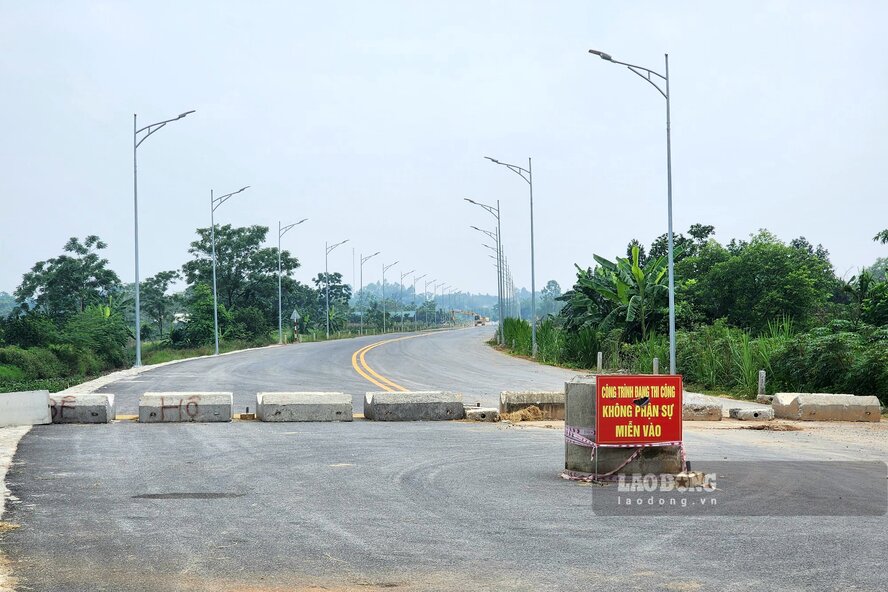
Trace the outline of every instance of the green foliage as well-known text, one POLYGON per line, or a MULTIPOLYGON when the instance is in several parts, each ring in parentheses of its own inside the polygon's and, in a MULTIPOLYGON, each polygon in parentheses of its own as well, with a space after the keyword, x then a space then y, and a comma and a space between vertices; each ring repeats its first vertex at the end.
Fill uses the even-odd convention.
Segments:
POLYGON ((593 290, 612 304, 610 311, 601 321, 602 328, 608 329, 614 326, 622 325, 627 334, 639 328, 642 341, 646 338, 649 325, 649 319, 668 294, 666 282, 667 266, 665 257, 652 258, 642 264, 640 257, 640 250, 637 245, 631 247, 631 259, 617 258, 615 263, 597 255, 593 256, 600 266, 595 273, 578 276, 578 281, 584 288, 593 290))
POLYGON ((530 356, 532 352, 532 338, 530 325, 527 321, 514 318, 504 318, 502 329, 504 342, 515 353, 521 355, 530 356))
POLYGON ((164 333, 164 327, 170 325, 172 312, 176 305, 177 297, 167 294, 170 284, 181 277, 177 271, 162 271, 146 279, 141 285, 140 296, 142 309, 156 326, 158 338, 163 339, 164 333))
POLYGON ((866 298, 861 301, 860 306, 860 317, 863 322, 876 326, 884 326, 888 325, 888 280, 876 283, 869 288, 866 294, 866 298))
POLYGON ((225 336, 236 339, 253 340, 261 339, 267 335, 271 329, 271 327, 262 311, 254 307, 237 308, 232 313, 232 328, 225 336))
MULTIPOLYGON (((212 289, 206 284, 197 284, 189 293, 187 303, 189 314, 187 321, 182 326, 173 330, 171 334, 171 341, 174 346, 184 348, 193 348, 213 344, 215 339, 212 289)), ((225 337, 230 336, 232 327, 231 316, 224 304, 219 303, 218 310, 218 317, 220 336, 225 337)))
POLYGON ((55 320, 63 320, 78 312, 83 312, 90 306, 107 301, 108 296, 120 289, 120 281, 117 275, 107 267, 108 260, 100 257, 98 252, 108 246, 98 237, 90 234, 82 243, 74 236, 64 245, 64 253, 60 256, 36 263, 30 271, 24 274, 22 282, 14 294, 17 301, 24 309, 33 309, 55 320))
POLYGON ((36 313, 29 313, 18 316, 12 316, 0 320, 2 342, 24 348, 46 346, 50 344, 59 342, 62 338, 58 329, 54 322, 47 317, 36 313))
POLYGON ((0 347, 0 364, 17 368, 23 373, 25 379, 37 379, 54 378, 64 375, 64 366, 52 352, 47 349, 40 348, 24 349, 17 346, 0 347))
MULTIPOLYGON (((215 239, 217 290, 219 304, 232 311, 239 307, 254 307, 263 312, 269 324, 277 325, 278 271, 278 248, 262 247, 269 229, 264 226, 233 227, 229 224, 215 227, 215 239)), ((198 228, 197 232, 199 239, 191 243, 189 251, 195 258, 182 266, 186 281, 193 286, 201 284, 212 287, 212 249, 210 228, 198 228)), ((282 291, 287 295, 296 283, 289 276, 300 264, 288 251, 281 251, 282 291)))
POLYGON ((795 241, 797 246, 788 246, 766 231, 761 231, 747 244, 737 249, 726 259, 716 264, 703 275, 697 278, 695 288, 689 295, 705 313, 708 319, 726 318, 731 325, 742 327, 757 333, 766 329, 770 320, 788 315, 802 326, 809 326, 816 312, 824 307, 838 286, 832 267, 821 248, 816 251, 805 242, 795 241))
POLYGON ((92 306, 71 318, 66 324, 64 330, 66 342, 82 350, 92 352, 102 363, 105 369, 120 368, 126 366, 129 361, 126 354, 126 347, 130 334, 122 315, 118 313, 112 313, 111 307, 99 306, 92 306))
POLYGON ((772 363, 774 380, 785 389, 803 392, 841 392, 877 396, 884 402, 888 402, 888 330, 865 327, 859 331, 852 331, 852 324, 845 321, 833 321, 828 325, 797 336, 776 353, 772 363))
POLYGON ((16 300, 9 294, 5 292, 0 292, 0 319, 1 319, 7 316, 14 310, 17 308, 16 300))

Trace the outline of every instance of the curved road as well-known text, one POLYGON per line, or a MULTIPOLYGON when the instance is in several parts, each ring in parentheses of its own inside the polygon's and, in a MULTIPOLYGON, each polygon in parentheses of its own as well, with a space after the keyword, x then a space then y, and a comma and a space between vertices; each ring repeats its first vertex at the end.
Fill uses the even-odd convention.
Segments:
MULTIPOLYGON (((720 510, 710 503, 667 508, 666 515, 651 515, 640 508, 622 516, 612 511, 616 488, 583 485, 558 478, 565 457, 562 431, 465 422, 409 422, 152 424, 119 421, 104 425, 36 425, 22 439, 6 480, 12 496, 0 533, 0 560, 10 567, 21 591, 195 592, 428 591, 745 590, 884 590, 883 554, 888 542, 884 423, 846 428, 806 426, 797 432, 752 431, 739 421, 686 427, 685 444, 697 470, 716 471, 727 506, 720 510), (877 460, 863 472, 847 460, 877 460), (741 488, 750 473, 753 485, 741 488)), ((133 413, 142 391, 233 390, 237 407, 253 406, 257 390, 340 390, 359 396, 380 386, 462 391, 466 400, 494 404, 499 390, 559 389, 575 372, 537 365, 499 353, 485 344, 493 329, 475 328, 416 336, 375 337, 262 349, 157 367, 101 388, 118 395, 121 413, 133 413)))
POLYGON ((445 390, 463 393, 465 402, 496 406, 501 390, 563 390, 564 382, 575 376, 576 372, 537 364, 497 352, 486 343, 495 333, 491 326, 417 334, 373 336, 324 342, 297 344, 244 351, 217 357, 201 358, 163 366, 103 386, 97 391, 116 394, 118 414, 137 414, 138 396, 145 392, 219 391, 234 392, 235 412, 255 409, 255 393, 265 391, 337 391, 354 395, 355 412, 361 411, 364 392, 383 390, 380 386, 363 377, 353 365, 353 354, 366 346, 389 340, 365 353, 366 362, 376 373, 409 390, 445 390))

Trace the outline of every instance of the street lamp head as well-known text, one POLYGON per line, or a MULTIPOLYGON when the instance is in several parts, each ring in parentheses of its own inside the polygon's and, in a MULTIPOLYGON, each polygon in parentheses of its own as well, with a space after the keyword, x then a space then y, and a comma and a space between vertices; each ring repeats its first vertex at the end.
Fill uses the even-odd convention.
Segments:
POLYGON ((303 219, 294 224, 294 225, 298 225, 303 223, 304 222, 308 220, 306 217, 305 219, 303 219))
POLYGON ((502 164, 501 162, 496 159, 493 158, 488 156, 485 156, 484 158, 489 160, 494 163, 498 164, 502 164))
POLYGON ((612 56, 604 52, 592 49, 591 49, 587 51, 591 54, 599 56, 602 59, 608 61, 613 61, 613 60, 612 56))
POLYGON ((196 110, 191 110, 180 114, 176 119, 181 119, 192 113, 196 112, 196 110))
POLYGON ((245 186, 240 189, 234 192, 232 195, 240 193, 244 191, 250 187, 251 186, 245 186))

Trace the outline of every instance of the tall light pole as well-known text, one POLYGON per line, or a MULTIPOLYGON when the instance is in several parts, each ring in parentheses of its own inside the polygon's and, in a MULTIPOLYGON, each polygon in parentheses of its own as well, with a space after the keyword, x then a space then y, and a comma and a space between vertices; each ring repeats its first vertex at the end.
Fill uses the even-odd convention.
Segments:
POLYGON ((385 296, 385 272, 392 267, 398 264, 400 262, 397 261, 386 266, 383 262, 382 269, 382 308, 383 330, 383 335, 386 331, 386 319, 385 296))
MULTIPOLYGON (((403 300, 403 281, 405 277, 411 274, 414 274, 416 270, 415 269, 400 274, 399 299, 401 307, 403 308, 404 305, 403 300)), ((402 309, 401 313, 401 331, 404 332, 404 312, 402 309)))
POLYGON ((360 290, 359 294, 360 310, 360 334, 363 335, 364 328, 363 319, 364 300, 363 293, 363 267, 366 262, 373 257, 381 253, 378 251, 365 257, 361 254, 360 259, 360 290))
POLYGON ((214 214, 215 210, 231 197, 246 190, 250 186, 245 186, 238 190, 218 197, 214 197, 214 192, 211 188, 211 228, 212 262, 213 295, 214 313, 214 340, 215 346, 214 351, 214 355, 219 355, 218 307, 216 273, 215 225, 214 220, 214 214))
POLYGON ((665 60, 665 75, 659 73, 650 69, 615 60, 612 56, 604 52, 590 49, 590 53, 612 63, 625 66, 631 71, 652 85, 666 99, 666 138, 667 160, 667 199, 668 221, 668 293, 669 315, 670 367, 670 374, 676 374, 675 316, 674 289, 674 250, 672 200, 671 140, 670 90, 669 85, 669 63, 668 54, 664 54, 665 60), (659 78, 659 84, 653 77, 659 78))
POLYGON ((520 166, 502 162, 496 159, 489 157, 484 157, 496 164, 507 167, 508 169, 517 174, 528 183, 529 187, 530 207, 530 232, 531 254, 531 303, 532 313, 531 318, 532 340, 532 358, 536 359, 537 353, 536 326, 537 328, 535 277, 534 214, 533 201, 532 160, 528 156, 528 166, 526 169, 520 166))
POLYGON ((144 140, 167 124, 183 118, 196 111, 192 110, 180 114, 177 117, 155 123, 139 128, 137 122, 137 114, 134 114, 133 125, 133 167, 134 189, 134 254, 135 264, 134 268, 135 282, 135 367, 141 367, 141 330, 140 307, 139 243, 138 206, 137 161, 137 149, 144 140), (139 134, 143 134, 140 139, 139 134))
POLYGON ((485 230, 475 226, 471 226, 471 228, 480 232, 495 240, 496 248, 494 249, 498 283, 498 304, 500 320, 497 333, 498 343, 502 345, 504 341, 503 332, 503 322, 505 306, 505 295, 502 250, 498 226, 496 232, 485 230))
POLYGON ((414 331, 416 330, 418 322, 416 303, 416 284, 418 280, 425 278, 428 274, 424 274, 420 276, 416 276, 414 273, 413 280, 413 293, 414 323, 414 331))
MULTIPOLYGON (((428 287, 430 283, 434 287, 437 280, 432 279, 425 281, 424 292, 424 299, 427 304, 428 300, 428 293, 429 295, 428 287)), ((427 310, 423 312, 424 314, 426 325, 429 325, 428 320, 428 315, 427 310)), ((424 305, 425 307, 425 302, 424 305)))
POLYGON ((498 284, 498 311, 500 318, 498 324, 498 341, 501 346, 504 342, 503 332, 504 304, 503 261, 501 227, 500 204, 499 199, 495 209, 490 205, 484 204, 464 197, 465 201, 483 208, 489 213, 494 216, 497 222, 496 235, 497 256, 498 284))
POLYGON ((328 259, 330 253, 339 246, 348 242, 348 239, 344 240, 331 246, 325 242, 325 279, 326 325, 326 338, 329 339, 330 333, 330 320, 329 297, 329 282, 328 259))
POLYGON ((279 220, 278 247, 278 279, 279 321, 279 344, 283 344, 282 317, 282 275, 281 252, 281 239, 284 234, 296 226, 301 224, 308 219, 303 219, 295 223, 282 227, 279 220))

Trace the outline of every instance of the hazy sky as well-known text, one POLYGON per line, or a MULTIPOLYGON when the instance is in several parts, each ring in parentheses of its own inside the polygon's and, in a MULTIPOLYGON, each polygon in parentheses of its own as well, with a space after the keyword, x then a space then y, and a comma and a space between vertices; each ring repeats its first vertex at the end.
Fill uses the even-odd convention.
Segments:
POLYGON ((495 291, 495 271, 470 224, 492 227, 492 218, 461 198, 502 203, 504 240, 517 284, 530 287, 528 186, 515 175, 482 159, 485 154, 522 164, 534 157, 537 289, 554 277, 566 290, 574 281, 573 263, 591 264, 593 252, 613 257, 635 236, 646 243, 666 230, 665 100, 636 75, 586 53, 599 48, 622 60, 662 70, 664 52, 670 53, 673 129, 674 212, 676 232, 696 222, 714 224, 721 242, 767 227, 785 240, 802 235, 829 248, 839 276, 888 254, 870 238, 887 225, 886 160, 888 153, 888 4, 882 1, 812 2, 453 2, 53 2, 1 0, 0 5, 0 115, 2 122, 0 193, 0 290, 11 291, 35 261, 57 255, 68 237, 98 234, 110 244, 107 255, 124 282, 133 279, 132 113, 148 124, 194 108, 198 112, 159 131, 138 148, 142 277, 183 264, 196 227, 209 225, 209 192, 253 186, 217 210, 217 223, 272 226, 271 243, 278 223, 310 218, 283 240, 304 264, 295 277, 306 282, 324 267, 324 241, 351 240, 331 255, 330 266, 352 280, 352 252, 384 252, 365 267, 365 281, 379 280, 381 262, 401 261, 400 272, 415 268, 464 291, 495 291))

